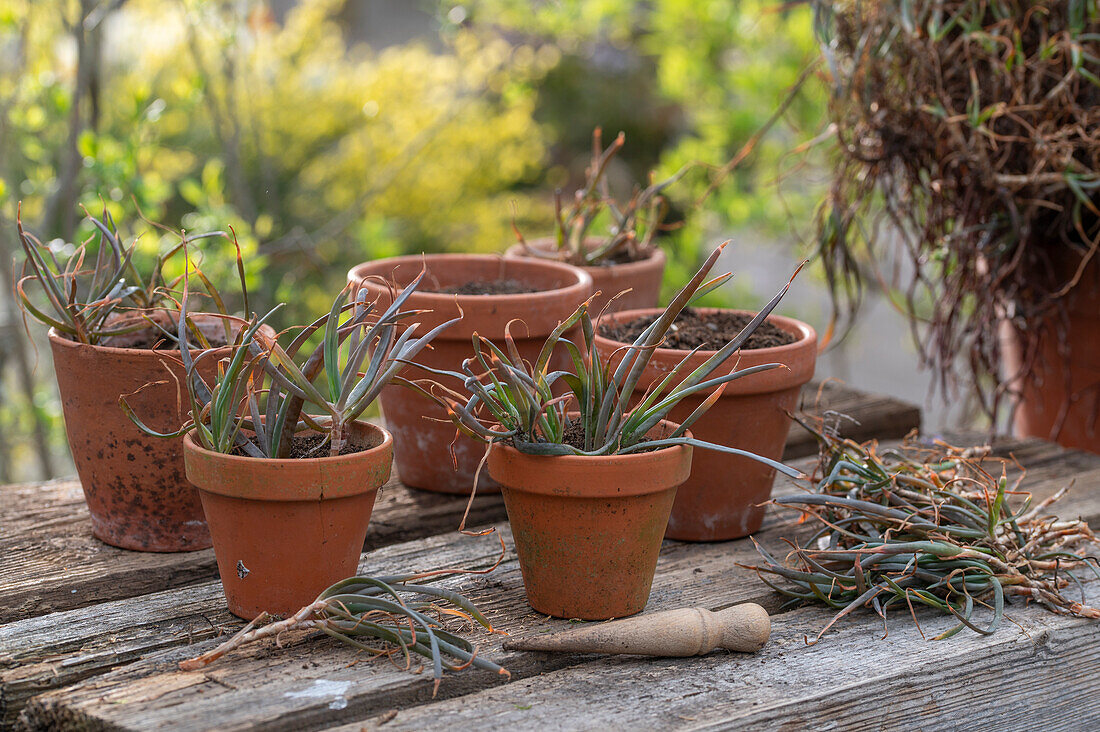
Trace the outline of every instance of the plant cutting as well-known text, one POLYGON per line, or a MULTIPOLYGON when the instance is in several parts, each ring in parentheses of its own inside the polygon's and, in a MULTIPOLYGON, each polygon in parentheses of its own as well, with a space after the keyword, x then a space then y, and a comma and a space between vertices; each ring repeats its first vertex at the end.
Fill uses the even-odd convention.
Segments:
POLYGON ((966 628, 987 636, 997 629, 1012 596, 1034 601, 1055 612, 1100 620, 1100 609, 1083 605, 1064 594, 1071 584, 1081 587, 1077 574, 1087 569, 1100 578, 1095 556, 1088 553, 1100 543, 1085 521, 1057 519, 1045 511, 1065 493, 1065 489, 1033 506, 1031 495, 1020 490, 1024 474, 1010 488, 1005 469, 1007 461, 989 457, 989 448, 957 448, 938 441, 932 446, 913 444, 881 451, 874 442, 862 444, 833 437, 807 426, 819 436, 823 451, 812 492, 773 499, 774 505, 797 510, 814 530, 781 560, 757 544, 764 563, 754 567, 766 584, 792 599, 790 603, 821 602, 839 611, 817 639, 841 618, 865 606, 884 618, 891 607, 907 609, 916 623, 915 604, 954 616, 960 623, 935 639, 947 638, 966 628), (986 624, 977 618, 985 607, 991 616, 986 624), (763 575, 779 577, 784 583, 775 585, 763 575))
MULTIPOLYGON (((167 265, 190 243, 210 237, 225 237, 224 233, 178 234, 179 242, 156 258, 149 270, 142 273, 134 263, 136 241, 125 246, 107 210, 100 219, 87 216, 99 234, 91 260, 90 240, 77 245, 47 245, 25 230, 18 215, 17 228, 25 260, 14 286, 23 313, 47 325, 69 446, 91 517, 93 534, 107 544, 139 551, 189 551, 210 547, 210 537, 197 493, 184 476, 181 440, 157 441, 140 432, 117 407, 118 396, 142 390, 133 398, 151 425, 166 431, 180 422, 174 382, 185 377, 178 366, 177 321, 173 291, 180 281, 165 275, 167 265)), ((226 342, 232 330, 230 319, 195 314, 187 337, 226 342)), ((210 300, 224 312, 223 302, 209 282, 199 274, 210 300)))
MULTIPOLYGON (((728 274, 704 281, 724 245, 717 248, 657 321, 644 330, 615 365, 596 350, 594 325, 585 302, 550 334, 536 360, 527 361, 507 336, 504 349, 474 334, 474 355, 463 362, 461 374, 432 373, 464 380, 462 393, 430 378, 413 383, 440 402, 459 431, 489 444, 485 455, 490 475, 501 484, 530 605, 539 612, 566 618, 603 619, 634 614, 645 608, 676 489, 689 475, 693 447, 752 457, 791 477, 801 474, 782 464, 735 447, 718 445, 697 439, 688 431, 730 382, 781 366, 774 363, 713 375, 741 344, 733 342, 694 368, 686 358, 638 404, 627 405, 652 354, 684 307, 730 279, 728 274), (712 395, 677 425, 665 418, 683 399, 704 392, 712 395), (549 355, 564 346, 572 363, 566 368, 552 371, 549 355), (576 344, 563 335, 579 325, 581 339, 576 344), (563 394, 554 395, 559 382, 565 385, 563 394)), ((746 339, 784 295, 785 287, 746 328, 746 339)))
MULTIPOLYGON (((326 586, 355 573, 377 492, 390 475, 394 440, 384 428, 358 419, 400 369, 457 319, 447 320, 417 337, 418 324, 406 322, 421 313, 401 309, 424 277, 423 271, 385 308, 369 300, 367 291, 348 285, 336 298, 329 313, 299 331, 285 349, 262 328, 278 307, 261 317, 253 316, 225 359, 212 350, 181 348, 191 417, 172 433, 159 433, 145 425, 124 398, 121 405, 145 432, 170 439, 183 435, 187 478, 198 488, 211 532, 220 575, 231 613, 250 620, 264 612, 287 615, 304 606, 326 586), (220 360, 213 380, 202 377, 202 362, 220 360), (311 351, 304 347, 315 333, 320 341, 311 351)), ((182 336, 187 316, 185 279, 179 326, 182 336)))
MULTIPOLYGON (((527 327, 514 337, 515 347, 528 359, 536 358, 546 337, 591 293, 591 277, 581 270, 564 263, 525 259, 505 259, 494 255, 432 254, 381 259, 362 264, 349 271, 348 280, 368 290, 371 298, 385 304, 404 294, 410 306, 424 312, 419 316, 427 328, 461 315, 461 322, 434 340, 432 348, 421 353, 419 363, 437 370, 455 372, 469 353, 470 338, 474 332, 502 345, 508 321, 519 317, 527 327), (415 293, 405 294, 412 279, 425 267, 427 277, 415 293)), ((448 493, 469 493, 483 448, 475 440, 456 434, 443 409, 420 394, 393 384, 382 391, 380 402, 387 426, 395 438, 395 463, 402 483, 413 488, 448 493)), ((555 365, 569 361, 563 350, 551 355, 555 365)), ((453 388, 461 388, 461 379, 447 382, 453 388)))
POLYGON ((818 0, 818 33, 831 76, 830 121, 837 143, 832 188, 819 219, 819 248, 839 313, 854 314, 866 281, 895 284, 918 342, 924 364, 934 369, 945 397, 954 395, 961 372, 986 414, 996 420, 1013 402, 1015 431, 1100 453, 1100 192, 1097 101, 1100 84, 1100 14, 1094 1, 1058 0, 1043 2, 936 0, 841 3, 818 0), (882 270, 908 273, 892 282, 882 270))
MULTIPOLYGON (((746 338, 743 329, 757 314, 748 311, 698 308, 684 310, 672 325, 661 346, 656 348, 635 385, 634 401, 640 401, 686 359, 689 369, 702 366, 721 349, 738 339, 739 355, 723 369, 740 369, 778 362, 787 366, 726 385, 717 400, 693 423, 692 432, 700 439, 715 443, 733 445, 777 461, 782 457, 791 423, 788 415, 796 406, 801 387, 813 377, 816 354, 816 332, 806 322, 771 314, 746 338)), ((760 530, 776 473, 768 464, 723 452, 703 451, 694 455, 690 477, 678 488, 665 537, 689 541, 723 541, 743 537, 760 530)), ((631 310, 607 315, 601 319, 594 345, 602 357, 614 360, 646 327, 661 317, 662 310, 631 310)), ((669 414, 672 421, 684 421, 712 395, 698 394, 684 398, 669 414)))
POLYGON ((590 310, 600 313, 609 303, 614 310, 655 307, 657 303, 667 257, 655 241, 669 206, 662 193, 689 169, 684 168, 669 178, 635 190, 625 203, 618 202, 612 197, 607 179, 608 166, 625 144, 625 135, 621 132, 607 148, 602 147, 602 130, 598 127, 593 132, 592 158, 586 169, 584 186, 575 192, 567 209, 563 203, 561 190, 555 191, 555 231, 553 236, 529 241, 515 228, 518 244, 508 250, 508 256, 540 258, 566 262, 582 268, 593 278, 594 289, 601 292, 591 301, 590 310), (593 232, 596 224, 606 222, 607 233, 600 235, 593 232))
POLYGON ((287 618, 262 625, 269 617, 266 613, 258 616, 228 640, 200 656, 180 662, 180 670, 188 671, 199 670, 239 647, 268 638, 279 639, 285 632, 297 630, 316 630, 371 655, 404 662, 404 669, 412 670, 414 653, 429 659, 432 669, 434 698, 439 688, 444 670, 460 671, 472 666, 510 677, 510 672, 497 664, 478 655, 476 646, 447 627, 443 619, 448 616, 479 624, 492 634, 497 632, 471 601, 457 592, 417 581, 460 574, 481 574, 494 570, 497 564, 486 570, 441 570, 390 577, 355 576, 337 582, 320 593, 314 601, 287 618), (405 595, 419 598, 410 601, 405 595))

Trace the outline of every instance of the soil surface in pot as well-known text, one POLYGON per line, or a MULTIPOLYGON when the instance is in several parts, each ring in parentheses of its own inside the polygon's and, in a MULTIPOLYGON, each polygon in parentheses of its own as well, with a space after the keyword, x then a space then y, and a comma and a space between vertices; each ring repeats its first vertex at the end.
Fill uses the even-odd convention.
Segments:
MULTIPOLYGON (((752 319, 753 314, 724 311, 713 313, 701 313, 691 307, 683 311, 670 329, 662 347, 680 350, 689 350, 700 347, 705 350, 717 350, 731 342, 752 319)), ((657 320, 659 315, 638 317, 627 322, 600 324, 599 331, 601 336, 620 342, 633 343, 647 327, 657 320)), ((750 350, 788 345, 799 340, 796 336, 765 320, 742 347, 750 350)))
MULTIPOLYGON (((132 333, 110 336, 100 341, 99 345, 107 347, 131 349, 145 349, 175 351, 179 350, 177 343, 165 337, 164 333, 151 328, 132 333)), ((217 348, 229 345, 223 333, 221 334, 206 334, 211 347, 217 348)), ((189 339, 188 344, 190 348, 200 348, 200 344, 194 343, 189 339)))
MULTIPOLYGON (((288 459, 302 459, 326 457, 330 457, 326 442, 328 436, 318 433, 312 433, 304 435, 296 435, 291 441, 291 451, 288 459)), ((371 449, 382 443, 380 439, 357 442, 350 440, 339 453, 340 456, 353 454, 371 449)), ((246 457, 247 455, 238 446, 230 454, 235 456, 246 457)))
POLYGON ((475 295, 492 295, 519 294, 537 292, 537 289, 522 281, 514 279, 501 279, 490 281, 471 280, 459 285, 453 285, 437 289, 426 289, 425 292, 432 292, 444 294, 475 295))
MULTIPOLYGON (((572 422, 563 435, 563 443, 581 450, 585 449, 584 439, 585 437, 583 425, 580 421, 572 422)), ((662 446, 634 451, 638 453, 650 452, 673 446, 662 446)), ((650 437, 643 437, 638 441, 643 443, 650 441, 650 437)), ((504 443, 514 447, 514 443, 509 437, 504 443)))

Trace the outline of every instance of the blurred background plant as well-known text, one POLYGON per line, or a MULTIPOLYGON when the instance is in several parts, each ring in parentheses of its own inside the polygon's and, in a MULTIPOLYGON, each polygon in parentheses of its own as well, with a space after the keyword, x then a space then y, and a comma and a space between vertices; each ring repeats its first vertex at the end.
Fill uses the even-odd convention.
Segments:
MULTIPOLYGON (((807 224, 827 182, 814 150, 801 154, 824 120, 825 91, 813 76, 764 137, 752 139, 817 55, 809 7, 762 2, 519 0, 368 0, 9 0, 0 7, 0 259, 5 279, 11 281, 15 206, 22 199, 24 224, 45 242, 61 248, 90 236, 77 205, 106 206, 115 219, 140 222, 125 236, 140 236, 137 257, 152 257, 172 242, 132 214, 190 231, 233 228, 248 262, 253 309, 263 312, 287 300, 276 329, 327 306, 350 266, 365 259, 422 251, 500 251, 513 241, 512 216, 526 233, 552 232, 552 189, 572 190, 582 180, 593 128, 626 133, 627 146, 609 174, 613 192, 627 196, 634 181, 668 176, 690 161, 704 162, 671 190, 668 290, 685 281, 715 241, 739 232, 729 255, 740 260, 752 247, 778 255, 786 270, 800 244, 794 226, 807 224), (721 168, 751 141, 752 153, 729 175, 721 168)), ((47 352, 30 348, 9 295, 0 300, 0 432, 0 483, 70 473, 47 352)), ((710 299, 755 308, 767 297, 753 291, 752 268, 729 262, 736 283, 710 299)), ((235 260, 208 251, 202 268, 219 286, 235 277, 235 260)), ((820 311, 826 301, 791 299, 792 307, 820 311)))

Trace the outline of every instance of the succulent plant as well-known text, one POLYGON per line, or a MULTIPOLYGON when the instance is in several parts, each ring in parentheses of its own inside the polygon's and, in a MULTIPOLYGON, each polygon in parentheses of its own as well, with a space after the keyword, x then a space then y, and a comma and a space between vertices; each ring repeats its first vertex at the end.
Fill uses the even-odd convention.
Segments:
POLYGON ((608 165, 625 143, 625 135, 621 132, 605 150, 602 144, 602 130, 598 127, 594 130, 592 158, 586 170, 584 187, 576 191, 568 210, 563 205, 561 189, 555 191, 555 247, 548 251, 530 247, 518 229, 514 227, 518 241, 530 256, 559 259, 580 266, 591 266, 622 257, 630 261, 644 258, 653 247, 668 207, 662 192, 681 177, 690 166, 685 167, 669 178, 635 190, 627 203, 619 205, 611 196, 606 176, 608 165), (588 246, 593 225, 605 210, 610 220, 608 233, 593 248, 588 246))
MULTIPOLYGON (((288 458, 295 433, 309 428, 328 437, 317 449, 327 446, 329 455, 338 455, 347 443, 346 426, 362 415, 392 378, 440 333, 459 321, 460 317, 444 322, 419 338, 414 335, 420 324, 403 322, 421 312, 400 310, 427 273, 423 269, 416 279, 394 297, 392 303, 380 314, 376 302, 367 302, 368 289, 348 285, 337 295, 329 313, 299 331, 285 349, 263 327, 281 305, 261 317, 253 315, 230 345, 231 356, 219 363, 214 384, 207 384, 198 368, 205 360, 222 357, 206 343, 181 349, 181 360, 186 372, 191 418, 175 432, 161 434, 145 426, 122 397, 119 404, 146 434, 169 438, 193 431, 199 443, 208 450, 225 453, 239 451, 251 457, 288 458), (310 337, 319 332, 320 342, 299 365, 296 360, 310 337)), ((189 329, 187 308, 188 280, 185 276, 180 310, 179 338, 189 329)))
POLYGON ((292 630, 316 629, 358 649, 375 655, 404 658, 406 668, 412 668, 412 653, 427 657, 432 665, 433 698, 439 687, 444 669, 458 672, 471 666, 510 676, 506 669, 485 658, 478 656, 476 647, 463 637, 447 629, 442 621, 443 616, 456 617, 479 624, 490 632, 497 632, 472 602, 459 593, 429 584, 415 583, 419 579, 457 574, 481 574, 495 569, 495 565, 487 570, 446 570, 390 577, 352 577, 336 583, 321 593, 314 602, 288 618, 260 626, 269 617, 265 614, 252 621, 231 638, 211 651, 180 663, 182 670, 195 670, 206 666, 238 647, 292 630), (401 593, 420 597, 414 601, 407 600, 401 593), (381 641, 378 645, 369 644, 370 640, 381 641), (448 603, 453 607, 443 607, 440 601, 448 603))
POLYGON ((461 373, 430 370, 436 376, 456 377, 464 383, 465 395, 429 378, 411 383, 443 406, 459 431, 484 442, 509 441, 522 452, 541 455, 598 455, 619 454, 683 444, 754 458, 793 478, 802 474, 775 461, 739 449, 698 440, 688 434, 689 427, 720 397, 726 383, 783 365, 772 363, 711 376, 736 352, 775 307, 790 286, 790 281, 752 320, 735 339, 708 358, 704 364, 688 373, 687 369, 692 351, 633 408, 628 403, 647 364, 682 309, 731 278, 729 273, 704 281, 725 245, 720 245, 661 315, 630 345, 606 360, 595 348, 595 327, 585 302, 550 334, 534 364, 522 359, 509 333, 504 350, 474 333, 473 339, 474 356, 464 361, 461 373), (646 436, 683 398, 708 393, 702 404, 667 437, 647 440, 646 436), (550 355, 560 347, 569 353, 572 369, 549 371, 550 355), (577 422, 583 432, 583 447, 566 442, 567 431, 577 422), (583 341, 578 345, 563 335, 578 325, 583 341), (554 389, 561 381, 566 393, 555 396, 554 389))
POLYGON ((957 618, 960 623, 936 638, 947 638, 966 628, 985 635, 995 631, 1003 617, 1006 599, 1014 595, 1031 599, 1058 613, 1100 619, 1100 610, 1069 599, 1062 591, 1072 583, 1080 585, 1076 572, 1088 568, 1100 578, 1096 559, 1084 550, 1099 543, 1087 524, 1079 520, 1059 520, 1043 513, 1064 491, 1032 507, 1030 495, 1013 505, 1024 476, 1009 488, 1004 459, 988 458, 988 448, 958 448, 939 442, 932 446, 909 445, 903 449, 879 449, 874 442, 862 443, 836 438, 807 425, 821 439, 823 451, 814 492, 774 498, 772 504, 800 511, 816 530, 780 560, 757 544, 764 564, 752 567, 769 586, 792 598, 791 603, 820 602, 840 610, 818 637, 841 618, 861 607, 870 607, 884 619, 889 607, 924 605, 957 618), (978 625, 974 610, 983 605, 992 610, 987 626, 978 625), (986 469, 987 460, 1001 468, 999 478, 986 469), (772 583, 764 574, 787 580, 785 584, 772 583))
MULTIPOLYGON (((176 340, 176 332, 152 315, 157 312, 171 314, 176 308, 172 290, 179 285, 180 279, 167 280, 164 273, 166 263, 183 252, 188 243, 212 237, 227 237, 224 232, 217 231, 193 235, 178 231, 180 241, 165 253, 159 255, 145 276, 132 263, 136 241, 127 246, 122 243, 115 223, 105 207, 101 218, 86 216, 100 234, 94 263, 87 263, 89 241, 59 248, 44 243, 23 228, 21 215, 17 214, 17 228, 25 259, 22 270, 14 284, 17 300, 23 312, 76 342, 95 345, 107 338, 154 328, 168 341, 176 340), (41 290, 41 297, 31 296, 31 285, 41 290), (63 249, 72 249, 66 256, 63 249)), ((222 302, 212 284, 199 271, 198 275, 211 298, 222 308, 222 302)))

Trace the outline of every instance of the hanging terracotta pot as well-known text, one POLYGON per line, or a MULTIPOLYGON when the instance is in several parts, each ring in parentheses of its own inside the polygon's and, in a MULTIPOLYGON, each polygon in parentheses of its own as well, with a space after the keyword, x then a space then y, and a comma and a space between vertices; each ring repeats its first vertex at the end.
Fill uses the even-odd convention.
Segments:
POLYGON ((263 612, 286 616, 311 603, 327 586, 355 574, 378 489, 388 480, 392 464, 393 439, 385 429, 367 422, 353 422, 350 431, 351 444, 365 449, 350 454, 330 457, 291 459, 265 459, 211 452, 198 445, 191 433, 183 437, 187 477, 199 490, 213 540, 219 572, 230 611, 241 618, 251 619, 263 612))
MULTIPOLYGON (((659 247, 655 247, 646 259, 631 262, 611 263, 605 265, 580 267, 593 279, 593 292, 599 291, 600 295, 594 299, 591 311, 597 316, 616 294, 628 289, 632 291, 615 300, 610 312, 657 307, 667 256, 659 247)), ((544 251, 552 251, 556 243, 550 237, 528 241, 528 247, 544 251)), ((506 251, 506 257, 531 258, 522 245, 516 244, 506 251)), ((598 240, 593 239, 586 244, 591 248, 597 244, 598 240)))
MULTIPOLYGON (((185 420, 188 408, 184 387, 186 378, 178 350, 153 350, 147 347, 125 347, 141 334, 111 337, 105 345, 89 345, 71 341, 51 330, 49 337, 69 445, 92 520, 93 535, 106 543, 130 550, 164 552, 187 551, 209 548, 211 541, 197 492, 184 476, 182 439, 163 439, 144 434, 120 408, 118 401, 122 395, 151 429, 171 433, 185 420)), ((217 316, 194 315, 196 321, 209 337, 224 330, 217 316)), ((217 359, 211 359, 199 369, 212 381, 217 359)))
MULTIPOLYGON (((596 620, 627 616, 643 611, 648 600, 662 539, 678 486, 689 476, 693 450, 688 446, 676 446, 634 454, 602 456, 532 456, 499 442, 490 451, 487 470, 501 485, 529 604, 536 611, 557 617, 596 620)), ((656 439, 667 435, 677 426, 663 421, 648 436, 656 439)))
MULTIPOLYGON (((1014 418, 1014 428, 1017 435, 1051 440, 1064 446, 1100 453, 1100 256, 1094 259, 1086 266, 1076 286, 1065 296, 1066 320, 1062 322, 1052 318, 1044 324, 1034 343, 1034 359, 1027 352, 1030 339, 1009 321, 1002 321, 1000 333, 1006 375, 1017 375, 1013 386, 1020 392, 1014 418), (1059 333, 1064 326, 1064 342, 1060 342, 1059 333)), ((1068 281, 1076 272, 1080 259, 1060 263, 1060 281, 1068 281)))
MULTIPOLYGON (((729 383, 720 399, 691 427, 697 439, 752 452, 774 460, 781 460, 791 422, 786 413, 795 411, 801 387, 813 377, 817 347, 816 333, 812 327, 794 319, 772 315, 766 320, 798 338, 789 345, 739 351, 713 377, 738 369, 776 362, 787 366, 755 374, 729 383)), ((761 527, 776 471, 751 459, 699 448, 694 458, 690 478, 679 488, 665 537, 687 541, 723 541, 747 536, 761 527)), ((655 351, 635 389, 638 396, 657 384, 687 355, 688 351, 660 348, 655 351)), ((701 404, 705 395, 683 399, 670 413, 670 420, 683 420, 701 404)), ((661 310, 636 310, 613 314, 603 322, 628 322, 636 318, 661 314, 661 310)), ((597 335, 596 346, 602 357, 611 357, 626 345, 597 335)), ((705 362, 715 351, 697 351, 691 358, 686 373, 705 362)), ((715 313, 717 309, 697 308, 697 313, 715 313)))
MULTIPOLYGON (((505 259, 495 255, 438 254, 395 257, 361 264, 349 271, 349 280, 367 288, 385 307, 391 294, 384 281, 395 280, 400 287, 412 281, 425 264, 429 273, 420 287, 406 302, 405 308, 431 311, 418 316, 423 332, 462 313, 462 320, 433 340, 431 347, 418 354, 417 362, 431 368, 459 371, 462 361, 473 356, 472 336, 475 332, 503 348, 505 327, 512 320, 520 320, 510 330, 523 357, 534 361, 551 331, 591 294, 591 278, 580 269, 560 263, 530 259, 505 259), (446 294, 427 290, 498 281, 514 281, 535 291, 513 294, 485 295, 446 294)), ((470 493, 478 465, 485 453, 485 444, 459 435, 441 408, 427 398, 406 387, 393 385, 383 388, 380 400, 386 426, 394 434, 396 468, 405 486, 445 493, 470 493)), ((431 376, 447 386, 461 391, 461 381, 431 376)), ((497 489, 483 472, 477 490, 497 489)), ((410 378, 423 378, 429 374, 410 367, 403 372, 410 378)), ((569 361, 565 351, 555 355, 554 363, 563 366, 569 361)))

